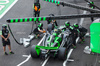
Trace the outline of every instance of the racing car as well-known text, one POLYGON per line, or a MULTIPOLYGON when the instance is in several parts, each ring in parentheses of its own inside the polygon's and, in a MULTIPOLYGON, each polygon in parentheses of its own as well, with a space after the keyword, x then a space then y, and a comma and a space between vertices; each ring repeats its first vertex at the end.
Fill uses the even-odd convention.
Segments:
POLYGON ((55 57, 53 58, 58 57, 60 59, 65 60, 63 59, 67 59, 66 58, 68 51, 69 50, 72 43, 71 33, 67 28, 64 32, 60 26, 58 29, 54 29, 54 31, 50 34, 51 33, 46 33, 45 37, 42 44, 44 45, 41 46, 37 45, 33 45, 31 48, 31 52, 30 50, 31 56, 32 58, 36 58, 41 57, 45 59, 49 56, 51 57, 55 57))

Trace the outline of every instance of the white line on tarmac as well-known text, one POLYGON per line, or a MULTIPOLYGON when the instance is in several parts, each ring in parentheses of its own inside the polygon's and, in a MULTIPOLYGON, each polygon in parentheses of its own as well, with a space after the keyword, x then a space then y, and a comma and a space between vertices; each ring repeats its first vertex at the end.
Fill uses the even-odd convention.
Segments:
POLYGON ((16 66, 20 66, 28 61, 31 57, 31 55, 29 55, 27 59, 16 66))
POLYGON ((78 42, 79 38, 79 36, 76 40, 76 44, 78 42))
MULTIPOLYGON (((78 24, 82 26, 84 19, 85 18, 81 18, 80 24, 78 24)), ((86 14, 87 12, 88 11, 84 11, 83 14, 86 14)))
POLYGON ((42 66, 46 66, 45 65, 49 59, 51 57, 49 57, 43 62, 42 66))
POLYGON ((44 39, 46 34, 45 34, 41 40, 37 45, 40 45, 43 40, 44 39))
POLYGON ((73 50, 74 49, 70 49, 70 50, 67 56, 67 59, 64 61, 63 66, 66 66, 66 64, 73 50))
MULTIPOLYGON (((84 20, 84 18, 81 18, 79 25, 83 26, 82 25, 84 20)), ((63 62, 63 66, 66 66, 66 64, 68 60, 67 59, 63 62)), ((79 38, 79 36, 76 40, 76 44, 78 42, 79 38)), ((83 14, 86 14, 87 12, 88 11, 84 11, 83 14)), ((70 53, 70 55, 71 55, 71 54, 70 53)))
POLYGON ((18 0, 15 0, 4 12, 0 17, 0 20, 11 8, 18 0))
POLYGON ((28 57, 30 55, 21 55, 24 57, 28 57))

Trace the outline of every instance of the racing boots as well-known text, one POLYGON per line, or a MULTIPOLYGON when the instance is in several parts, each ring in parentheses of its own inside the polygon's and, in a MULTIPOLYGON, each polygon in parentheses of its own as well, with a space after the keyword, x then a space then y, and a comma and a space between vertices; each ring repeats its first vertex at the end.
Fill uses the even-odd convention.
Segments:
POLYGON ((11 51, 10 53, 9 51, 9 54, 13 54, 15 53, 11 51))
POLYGON ((4 52, 4 55, 8 55, 8 53, 6 52, 4 52))

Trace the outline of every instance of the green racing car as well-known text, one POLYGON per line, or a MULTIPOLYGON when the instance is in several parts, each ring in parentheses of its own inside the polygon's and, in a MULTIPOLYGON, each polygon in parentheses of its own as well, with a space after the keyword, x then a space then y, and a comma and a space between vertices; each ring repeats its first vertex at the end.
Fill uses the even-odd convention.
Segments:
POLYGON ((34 58, 36 58, 41 57, 45 59, 49 56, 54 57, 58 57, 58 58, 63 60, 66 59, 67 54, 69 49, 70 49, 70 47, 72 44, 72 40, 71 33, 68 29, 64 30, 62 30, 62 27, 57 28, 59 29, 54 29, 52 33, 46 33, 45 37, 42 42, 42 46, 37 45, 33 45, 30 52, 31 53, 31 57, 34 58))

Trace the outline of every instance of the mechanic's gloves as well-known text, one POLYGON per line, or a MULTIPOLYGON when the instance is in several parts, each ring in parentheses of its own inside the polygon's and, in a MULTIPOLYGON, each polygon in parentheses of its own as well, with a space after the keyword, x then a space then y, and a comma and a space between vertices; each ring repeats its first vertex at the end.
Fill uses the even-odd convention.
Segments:
POLYGON ((46 33, 46 31, 43 31, 43 33, 46 33))

